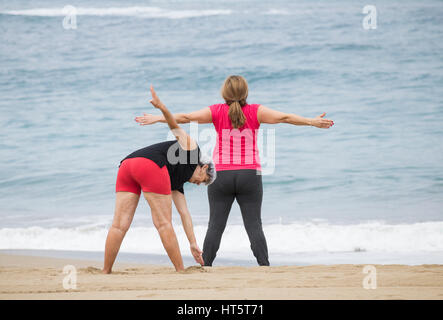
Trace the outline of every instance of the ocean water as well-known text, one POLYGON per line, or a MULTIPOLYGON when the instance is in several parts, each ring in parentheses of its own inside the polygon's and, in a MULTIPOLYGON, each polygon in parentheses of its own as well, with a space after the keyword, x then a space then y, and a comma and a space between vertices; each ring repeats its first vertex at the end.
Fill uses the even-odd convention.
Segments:
MULTIPOLYGON (((153 83, 159 95, 173 112, 188 112, 221 102, 220 87, 228 74, 241 74, 249 81, 249 103, 259 103, 278 110, 312 118, 324 112, 336 124, 329 130, 289 125, 262 125, 265 138, 274 135, 274 144, 265 140, 262 153, 271 145, 272 173, 263 176, 264 196, 262 217, 272 263, 409 263, 443 263, 443 10, 443 1, 372 1, 377 10, 377 29, 365 30, 362 25, 365 2, 359 1, 184 1, 1 1, 0 10, 0 250, 27 249, 96 252, 103 251, 106 233, 113 217, 115 180, 120 160, 136 149, 168 139, 168 130, 164 124, 142 127, 134 123, 134 116, 156 112, 149 103, 149 85, 153 83), (67 4, 77 8, 76 29, 64 29, 67 4)), ((128 254, 164 255, 146 203, 141 200, 133 224, 120 250, 128 254)), ((234 204, 219 252, 220 259, 254 261, 238 207, 234 204)), ((208 218, 206 187, 188 184, 185 189, 198 240, 202 246, 208 218)), ((183 254, 190 256, 178 214, 174 212, 174 222, 183 254)), ((212 125, 199 125, 196 134, 208 151, 213 147, 203 133, 212 131, 212 125)))

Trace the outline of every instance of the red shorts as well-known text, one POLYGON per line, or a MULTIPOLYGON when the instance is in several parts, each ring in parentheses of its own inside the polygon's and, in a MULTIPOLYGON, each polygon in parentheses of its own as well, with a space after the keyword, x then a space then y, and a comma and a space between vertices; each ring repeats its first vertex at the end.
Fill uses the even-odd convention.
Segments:
POLYGON ((133 158, 126 159, 122 162, 118 171, 116 185, 116 192, 122 191, 135 193, 136 194, 140 194, 142 189, 143 192, 151 192, 161 194, 171 194, 171 188, 170 177, 166 166, 160 168, 154 161, 141 157, 133 158))

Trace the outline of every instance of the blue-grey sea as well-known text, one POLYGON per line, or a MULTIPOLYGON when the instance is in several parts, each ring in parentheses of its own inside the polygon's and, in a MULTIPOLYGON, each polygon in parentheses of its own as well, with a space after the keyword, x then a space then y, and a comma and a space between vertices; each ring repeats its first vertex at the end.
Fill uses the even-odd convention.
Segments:
MULTIPOLYGON (((271 147, 272 173, 263 175, 264 191, 262 218, 272 263, 443 263, 443 1, 437 1, 261 1, 171 1, 74 0, 66 1, 14 1, 0 1, 0 250, 52 250, 102 253, 107 230, 113 218, 115 180, 120 160, 132 151, 169 138, 167 125, 139 126, 133 119, 140 114, 158 112, 149 103, 149 85, 153 84, 162 100, 174 112, 188 112, 223 102, 219 92, 224 79, 231 74, 242 74, 249 82, 249 103, 258 103, 274 109, 313 118, 324 112, 336 124, 328 130, 287 124, 261 126, 265 137, 275 137, 263 145, 264 153, 271 147), (368 30, 363 7, 372 4, 377 11, 368 30)), ((165 255, 160 240, 152 223, 148 205, 142 199, 121 251, 128 254, 165 255)), ((219 252, 219 258, 254 262, 238 206, 234 204, 219 252)), ((203 243, 209 214, 206 187, 187 184, 185 190, 199 244, 203 243)), ((187 241, 178 214, 174 211, 173 218, 183 255, 190 256, 187 241)), ((198 126, 198 133, 214 129, 211 124, 198 126)))

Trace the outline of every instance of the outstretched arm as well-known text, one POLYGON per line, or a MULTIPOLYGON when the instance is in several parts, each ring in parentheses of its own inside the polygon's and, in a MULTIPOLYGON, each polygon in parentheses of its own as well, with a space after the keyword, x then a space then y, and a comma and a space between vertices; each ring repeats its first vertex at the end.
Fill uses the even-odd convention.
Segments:
POLYGON ((189 212, 184 194, 176 190, 172 190, 172 198, 177 209, 180 215, 183 226, 187 237, 190 244, 190 249, 193 256, 196 262, 203 266, 204 262, 202 256, 202 252, 199 247, 198 247, 193 228, 192 218, 189 212))
POLYGON ((323 114, 314 118, 306 118, 295 114, 285 113, 279 111, 273 110, 264 106, 260 105, 258 110, 257 117, 259 122, 262 123, 274 124, 281 123, 286 123, 296 125, 303 125, 314 126, 320 128, 330 128, 334 124, 332 120, 322 118, 327 114, 323 112, 323 114))
POLYGON ((150 87, 152 98, 150 102, 153 106, 161 111, 163 115, 165 120, 168 124, 169 127, 176 138, 181 147, 185 150, 192 150, 197 148, 197 144, 177 123, 174 117, 171 113, 158 97, 152 85, 150 87))
MULTIPOLYGON (((212 123, 212 116, 209 107, 207 107, 200 110, 189 113, 177 113, 173 115, 177 123, 182 123, 197 122, 201 124, 212 123)), ((163 115, 154 115, 145 113, 143 116, 136 117, 135 120, 137 122, 141 125, 148 125, 160 122, 164 123, 167 121, 163 115)))

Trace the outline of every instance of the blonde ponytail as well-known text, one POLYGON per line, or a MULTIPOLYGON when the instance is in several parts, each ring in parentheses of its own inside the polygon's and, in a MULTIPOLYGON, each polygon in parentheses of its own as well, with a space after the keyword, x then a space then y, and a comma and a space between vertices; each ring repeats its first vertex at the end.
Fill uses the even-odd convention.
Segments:
POLYGON ((241 76, 233 75, 226 78, 221 91, 222 96, 225 100, 225 101, 229 106, 229 110, 228 114, 232 124, 233 128, 239 128, 243 126, 246 122, 246 118, 242 110, 242 107, 247 104, 246 100, 248 95, 248 85, 246 80, 241 76))
POLYGON ((228 114, 231 121, 233 127, 235 128, 239 128, 243 126, 246 121, 246 118, 242 110, 242 107, 239 101, 233 101, 229 106, 229 112, 228 114))

